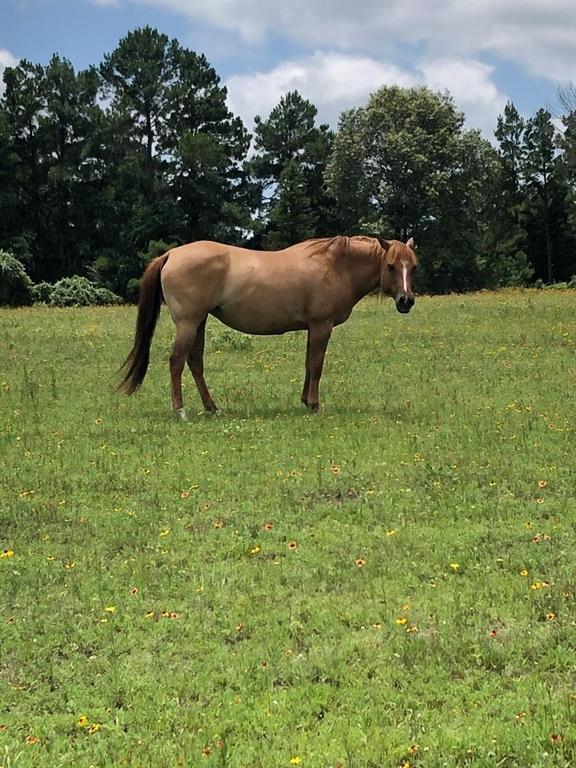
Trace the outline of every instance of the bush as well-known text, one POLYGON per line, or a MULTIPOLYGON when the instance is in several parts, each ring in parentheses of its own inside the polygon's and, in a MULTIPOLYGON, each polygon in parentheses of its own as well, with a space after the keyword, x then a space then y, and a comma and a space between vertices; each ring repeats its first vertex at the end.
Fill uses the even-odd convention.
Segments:
POLYGON ((81 276, 72 276, 74 277, 65 278, 55 283, 51 290, 48 303, 52 306, 66 307, 67 306, 97 306, 119 304, 122 299, 111 291, 96 284, 81 276))
POLYGON ((43 303, 48 304, 50 300, 50 296, 52 291, 54 287, 51 283, 43 281, 36 284, 35 283, 32 289, 32 299, 34 303, 43 303))
POLYGON ((0 306, 9 306, 13 307, 30 305, 33 300, 32 290, 33 284, 22 263, 9 252, 0 250, 0 306))
POLYGON ((125 293, 126 300, 131 303, 138 303, 140 281, 136 278, 131 278, 127 283, 125 293))

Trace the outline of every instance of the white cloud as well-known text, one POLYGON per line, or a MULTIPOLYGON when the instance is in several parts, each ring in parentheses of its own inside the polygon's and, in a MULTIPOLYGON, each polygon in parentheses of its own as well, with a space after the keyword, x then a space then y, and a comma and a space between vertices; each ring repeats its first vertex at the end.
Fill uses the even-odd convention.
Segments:
POLYGON ((18 63, 18 59, 9 51, 5 49, 0 49, 0 96, 2 96, 4 92, 4 87, 3 74, 5 67, 14 67, 18 63))
POLYGON ((366 57, 356 57, 333 53, 317 52, 311 56, 284 62, 267 72, 245 75, 237 75, 228 79, 225 84, 228 90, 228 103, 231 110, 242 118, 246 125, 250 125, 257 114, 266 118, 271 110, 288 91, 298 90, 301 95, 311 101, 319 109, 319 121, 328 123, 335 127, 342 110, 363 104, 371 92, 386 84, 413 85, 418 81, 416 77, 390 64, 384 64, 366 57))
POLYGON ((492 67, 471 59, 439 59, 426 61, 419 70, 409 71, 370 58, 317 51, 313 56, 285 62, 266 72, 232 77, 225 83, 228 89, 228 103, 231 110, 242 118, 246 125, 251 126, 256 113, 266 119, 271 110, 288 91, 297 90, 318 108, 320 122, 326 122, 335 128, 342 110, 365 104, 370 93, 385 85, 398 85, 403 86, 426 85, 434 90, 450 92, 457 106, 467 117, 467 126, 480 129, 491 139, 497 117, 502 111, 507 100, 491 81, 492 67))
POLYGON ((234 31, 246 43, 254 45, 273 38, 287 40, 303 49, 329 49, 389 58, 392 51, 400 52, 405 44, 418 43, 429 57, 440 58, 447 55, 468 59, 485 52, 515 61, 530 73, 557 82, 565 82, 576 77, 576 3, 570 0, 393 0, 377 3, 366 0, 293 0, 283 3, 254 0, 146 0, 181 13, 192 20, 201 20, 221 30, 234 31))
POLYGON ((421 67, 424 84, 434 90, 441 91, 448 90, 459 108, 466 116, 466 127, 481 129, 487 138, 492 138, 498 115, 502 113, 507 99, 497 88, 490 78, 493 72, 493 67, 474 60, 466 59, 438 59, 426 62, 421 67))

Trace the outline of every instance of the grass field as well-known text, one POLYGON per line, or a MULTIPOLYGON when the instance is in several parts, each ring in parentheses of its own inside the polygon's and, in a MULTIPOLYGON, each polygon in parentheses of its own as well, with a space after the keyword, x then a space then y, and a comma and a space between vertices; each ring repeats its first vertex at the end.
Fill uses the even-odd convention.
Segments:
POLYGON ((165 309, 153 344, 151 369, 141 391, 131 399, 115 394, 109 383, 131 344, 135 308, 57 310, 42 308, 0 312, 0 767, 99 767, 360 768, 467 766, 572 766, 576 764, 576 453, 575 448, 576 292, 526 291, 419 299, 411 316, 398 316, 391 302, 365 301, 331 339, 321 391, 322 413, 309 415, 300 404, 305 338, 301 333, 275 338, 246 338, 212 322, 207 341, 207 380, 224 416, 204 416, 189 373, 185 393, 191 422, 180 424, 170 416, 167 360, 173 330, 165 309))

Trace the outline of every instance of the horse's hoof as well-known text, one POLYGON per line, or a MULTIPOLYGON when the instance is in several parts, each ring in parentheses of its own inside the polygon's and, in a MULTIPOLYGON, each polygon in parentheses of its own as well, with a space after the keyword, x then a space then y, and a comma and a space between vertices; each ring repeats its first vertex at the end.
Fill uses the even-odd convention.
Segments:
POLYGON ((188 420, 185 409, 183 408, 178 408, 180 409, 175 409, 175 413, 176 417, 179 421, 187 422, 188 420))
POLYGON ((312 411, 311 412, 315 413, 319 412, 320 408, 320 403, 310 404, 308 402, 307 406, 308 410, 312 411))

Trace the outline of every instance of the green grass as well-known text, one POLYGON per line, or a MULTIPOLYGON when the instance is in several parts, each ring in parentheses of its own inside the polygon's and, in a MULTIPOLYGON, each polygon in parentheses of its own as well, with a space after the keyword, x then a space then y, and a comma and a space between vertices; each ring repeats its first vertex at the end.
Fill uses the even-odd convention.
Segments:
POLYGON ((354 768, 469 766, 572 766, 576 762, 575 449, 576 293, 532 291, 420 299, 410 317, 398 316, 392 304, 366 300, 332 338, 321 389, 322 413, 311 416, 300 404, 305 335, 250 339, 211 323, 207 345, 207 379, 224 416, 204 416, 189 373, 184 390, 191 421, 181 425, 170 414, 167 363, 173 329, 165 309, 154 341, 151 368, 141 391, 131 399, 114 393, 110 379, 131 345, 134 308, 58 310, 40 308, 0 312, 0 574, 0 767, 176 766, 354 768))

